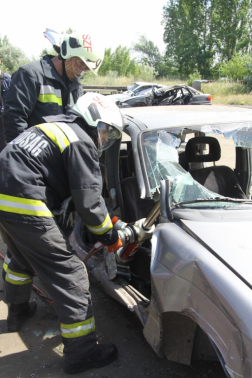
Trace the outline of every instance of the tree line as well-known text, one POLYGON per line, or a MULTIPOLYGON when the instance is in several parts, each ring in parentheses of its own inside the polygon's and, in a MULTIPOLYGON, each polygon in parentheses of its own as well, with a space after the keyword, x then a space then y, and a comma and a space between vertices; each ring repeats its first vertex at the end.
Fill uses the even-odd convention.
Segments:
POLYGON ((165 60, 172 70, 177 71, 182 76, 187 76, 196 71, 204 78, 216 76, 215 72, 223 65, 232 60, 235 55, 249 55, 251 47, 251 0, 169 0, 163 10, 164 40, 166 44, 165 60))
MULTIPOLYGON (((220 75, 237 80, 250 76, 252 64, 251 56, 252 0, 168 0, 163 10, 162 24, 164 28, 163 38, 166 47, 164 52, 160 52, 158 46, 144 36, 140 36, 138 41, 129 47, 119 45, 113 52, 109 46, 105 50, 104 60, 98 74, 104 76, 110 73, 120 76, 129 76, 140 77, 146 80, 153 80, 156 76, 183 79, 193 76, 208 79, 216 78, 220 75)), ((1 69, 12 74, 20 65, 30 61, 22 51, 9 43, 6 35, 0 42, 0 57, 2 61, 1 69)), ((51 50, 43 49, 41 56, 47 53, 55 53, 51 50)), ((66 32, 74 31, 70 28, 66 32)))

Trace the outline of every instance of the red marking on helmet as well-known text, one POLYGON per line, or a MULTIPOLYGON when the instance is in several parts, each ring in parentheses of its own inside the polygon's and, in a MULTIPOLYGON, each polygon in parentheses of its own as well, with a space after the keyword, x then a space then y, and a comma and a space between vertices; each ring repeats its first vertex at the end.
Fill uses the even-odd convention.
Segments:
POLYGON ((96 97, 93 98, 94 101, 98 102, 99 105, 105 109, 109 110, 110 111, 112 110, 110 106, 108 106, 110 105, 100 99, 97 95, 96 97))
POLYGON ((85 34, 82 35, 83 43, 83 48, 84 48, 88 49, 86 50, 92 52, 92 46, 91 37, 92 36, 85 34))

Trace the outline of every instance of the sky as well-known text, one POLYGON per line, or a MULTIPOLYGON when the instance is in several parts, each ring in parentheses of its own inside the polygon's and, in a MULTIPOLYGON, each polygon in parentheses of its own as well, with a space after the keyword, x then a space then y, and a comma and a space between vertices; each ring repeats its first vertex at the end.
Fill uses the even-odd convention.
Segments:
POLYGON ((13 0, 9 2, 5 0, 0 0, 0 11, 2 15, 0 25, 0 37, 3 38, 6 34, 10 43, 20 48, 24 51, 28 58, 38 58, 44 47, 51 49, 51 44, 44 36, 43 32, 48 28, 52 29, 60 33, 65 31, 70 27, 74 30, 83 32, 95 35, 103 43, 105 48, 111 47, 113 52, 120 45, 130 47, 138 41, 140 35, 144 35, 158 46, 162 54, 165 49, 163 38, 164 27, 161 25, 163 8, 167 4, 167 0, 126 0, 122 1, 116 0, 94 0, 90 1, 84 0, 44 0, 40 1, 32 0, 13 0))

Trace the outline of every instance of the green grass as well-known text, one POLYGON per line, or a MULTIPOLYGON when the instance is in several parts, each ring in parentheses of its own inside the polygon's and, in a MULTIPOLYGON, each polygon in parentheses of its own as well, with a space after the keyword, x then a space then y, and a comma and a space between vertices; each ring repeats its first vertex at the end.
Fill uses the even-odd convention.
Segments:
POLYGON ((252 105, 252 95, 246 92, 246 90, 241 83, 230 82, 224 81, 226 82, 215 82, 201 85, 204 93, 210 93, 212 97, 212 103, 215 104, 243 105, 252 105))
MULTIPOLYGON (((246 105, 252 105, 252 94, 247 93, 245 88, 241 83, 224 81, 217 81, 212 83, 202 84, 202 91, 205 93, 210 93, 212 97, 212 103, 215 104, 246 105)), ((119 77, 113 73, 106 76, 95 76, 92 74, 88 74, 84 77, 83 82, 84 85, 88 85, 121 86, 125 86, 136 81, 146 81, 155 82, 159 84, 168 85, 166 86, 177 84, 187 84, 187 81, 181 81, 176 79, 158 78, 154 79, 144 80, 140 78, 128 77, 119 77)))
POLYGON ((182 84, 187 82, 174 79, 175 80, 168 80, 165 78, 154 79, 152 78, 144 79, 137 77, 139 78, 134 78, 133 75, 128 77, 121 77, 116 75, 116 73, 112 72, 105 76, 95 76, 94 74, 90 73, 86 74, 82 80, 82 84, 87 85, 93 85, 93 86, 97 85, 101 86, 105 85, 110 86, 127 86, 127 85, 137 81, 142 81, 153 82, 166 85, 182 84))

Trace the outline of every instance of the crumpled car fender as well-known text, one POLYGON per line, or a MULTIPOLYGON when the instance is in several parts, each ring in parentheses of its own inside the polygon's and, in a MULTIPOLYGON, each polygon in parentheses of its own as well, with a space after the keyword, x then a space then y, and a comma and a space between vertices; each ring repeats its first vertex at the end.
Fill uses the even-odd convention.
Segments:
POLYGON ((152 238, 151 278, 152 282, 153 299, 159 313, 174 312, 181 313, 193 319, 210 338, 221 354, 225 363, 225 367, 231 378, 241 377, 248 378, 252 376, 250 358, 252 347, 252 332, 251 327, 252 301, 251 290, 233 272, 197 241, 187 233, 176 223, 159 224, 152 238))

